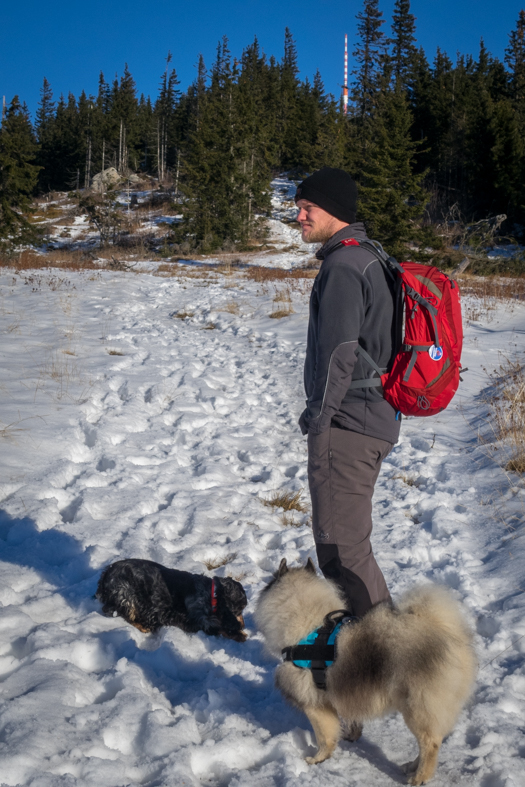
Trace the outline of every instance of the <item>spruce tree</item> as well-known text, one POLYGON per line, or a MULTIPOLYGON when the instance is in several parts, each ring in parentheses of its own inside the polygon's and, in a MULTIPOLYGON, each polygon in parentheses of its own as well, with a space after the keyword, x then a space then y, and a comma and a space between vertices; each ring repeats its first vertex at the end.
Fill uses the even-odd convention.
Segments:
POLYGON ((392 38, 389 42, 391 46, 391 58, 393 79, 395 84, 399 84, 403 89, 411 91, 414 85, 417 56, 417 50, 415 46, 415 17, 410 12, 410 0, 395 0, 392 25, 392 38))
POLYGON ((43 83, 40 93, 41 98, 37 110, 35 128, 36 137, 39 147, 37 158, 37 163, 40 167, 38 186, 40 191, 49 190, 53 151, 53 129, 55 117, 55 103, 53 100, 53 94, 48 80, 44 77, 43 83))
POLYGON ((96 110, 96 102, 94 96, 87 96, 83 90, 78 100, 76 122, 79 145, 79 155, 80 183, 86 188, 90 188, 92 176, 95 174, 94 167, 94 154, 98 141, 96 131, 98 131, 94 124, 94 114, 96 110))
POLYGON ((300 111, 298 107, 299 87, 297 56, 296 44, 288 26, 285 30, 284 52, 280 72, 280 102, 279 125, 276 130, 280 144, 280 159, 281 167, 287 169, 294 166, 297 147, 296 140, 300 122, 300 111))
POLYGON ((318 70, 314 76, 312 88, 308 92, 306 105, 304 111, 305 121, 304 140, 301 153, 301 165, 307 171, 313 171, 325 166, 342 167, 344 163, 344 152, 345 138, 344 131, 345 119, 341 109, 332 95, 326 95, 320 72, 318 70))
POLYGON ((357 116, 362 126, 371 115, 377 104, 377 97, 386 45, 386 40, 381 28, 384 23, 382 12, 378 9, 378 0, 364 0, 363 10, 357 14, 359 42, 353 54, 358 66, 352 73, 355 77, 352 93, 352 98, 355 104, 357 116))
POLYGON ((465 150, 467 181, 466 205, 468 213, 475 218, 483 218, 492 210, 494 193, 494 176, 492 150, 494 143, 494 126, 493 121, 494 103, 492 99, 490 88, 491 58, 485 47, 483 40, 481 40, 479 58, 472 78, 473 100, 468 108, 467 117, 467 131, 465 137, 465 150))
POLYGON ((253 44, 244 50, 236 88, 236 149, 237 153, 239 185, 242 193, 240 203, 244 224, 240 238, 245 242, 253 236, 256 225, 256 213, 268 213, 270 209, 270 190, 271 172, 276 162, 277 148, 274 136, 275 106, 269 113, 267 103, 268 77, 268 66, 265 55, 261 51, 256 37, 253 44))
POLYGON ((490 166, 493 171, 494 183, 492 213, 504 213, 513 221, 523 222, 525 218, 525 188, 523 178, 525 170, 525 144, 520 128, 520 122, 512 103, 509 99, 502 99, 494 105, 491 127, 494 142, 491 152, 490 166))
POLYGON ((79 147, 78 132, 76 119, 77 113, 75 97, 70 94, 67 105, 62 94, 57 104, 52 131, 52 138, 46 165, 45 181, 47 189, 54 190, 68 190, 76 187, 77 181, 77 175, 81 162, 79 147))
POLYGON ((92 172, 95 174, 104 171, 111 165, 110 142, 110 128, 109 115, 111 108, 111 90, 110 86, 106 81, 103 73, 100 72, 99 77, 98 90, 96 98, 93 103, 93 107, 91 115, 92 132, 93 162, 92 172))
POLYGON ((456 76, 451 59, 438 48, 434 62, 427 98, 428 125, 425 129, 425 147, 428 155, 422 157, 431 170, 434 189, 434 218, 441 218, 450 206, 458 201, 455 165, 455 151, 457 147, 454 123, 456 76))
POLYGON ((510 87, 513 104, 517 117, 520 133, 525 135, 525 10, 521 10, 517 21, 516 30, 512 31, 509 37, 509 44, 505 51, 505 61, 510 71, 510 87))
POLYGON ((147 172, 153 169, 156 155, 156 150, 154 132, 152 137, 152 129, 154 129, 154 117, 152 104, 150 98, 141 94, 139 101, 137 115, 137 135, 139 147, 142 152, 140 161, 137 168, 144 172, 147 172))
POLYGON ((179 150, 179 139, 177 123, 177 111, 180 92, 177 88, 179 82, 175 69, 169 67, 172 59, 171 51, 166 58, 166 68, 161 81, 159 95, 154 108, 155 136, 155 142, 157 170, 157 175, 159 182, 164 180, 168 173, 169 169, 175 167, 179 150))
POLYGON ((358 66, 353 72, 355 78, 351 94, 353 105, 350 110, 350 127, 347 132, 351 146, 348 164, 359 185, 362 179, 364 168, 370 155, 376 134, 374 126, 380 96, 386 86, 385 71, 386 39, 381 29, 384 21, 378 7, 378 0, 364 0, 363 10, 357 15, 359 42, 353 54, 358 66))
POLYGON ((30 206, 30 200, 38 180, 39 166, 35 164, 37 145, 27 111, 16 95, 11 102, 5 114, 0 127, 0 240, 8 244, 32 240, 34 236, 34 229, 23 214, 30 206))
POLYGON ((121 175, 126 175, 129 169, 134 167, 140 160, 141 156, 138 147, 138 128, 137 124, 138 108, 138 102, 136 94, 136 86, 127 64, 125 64, 124 72, 120 79, 116 76, 111 89, 109 110, 107 114, 107 125, 111 157, 107 164, 115 167, 121 175))
POLYGON ((427 170, 430 166, 433 154, 429 141, 429 137, 433 127, 432 95, 433 87, 433 76, 424 51, 421 47, 415 55, 413 75, 414 77, 413 88, 410 92, 409 97, 410 108, 413 116, 412 135, 413 140, 423 143, 416 167, 420 171, 427 170))
POLYGON ((235 154, 235 123, 234 80, 236 68, 232 63, 226 37, 218 44, 217 57, 211 72, 211 84, 209 90, 199 97, 198 112, 193 129, 189 135, 185 163, 185 176, 181 187, 186 197, 183 206, 184 223, 178 234, 193 237, 195 243, 204 251, 212 250, 221 247, 225 240, 237 240, 242 232, 243 219, 236 208, 237 186, 235 154))
POLYGON ((525 10, 521 9, 516 26, 509 36, 509 44, 505 52, 505 61, 510 71, 510 95, 514 117, 510 115, 508 103, 498 101, 494 122, 500 132, 496 139, 493 155, 496 172, 496 187, 499 200, 503 199, 503 204, 508 204, 505 212, 521 224, 525 223, 525 153, 524 149, 525 127, 525 10))
POLYGON ((390 254, 406 256, 408 242, 416 239, 420 233, 418 225, 425 211, 429 196, 422 184, 426 173, 415 174, 413 164, 419 145, 411 140, 410 131, 412 119, 407 99, 400 87, 383 94, 375 123, 375 138, 364 166, 358 206, 358 217, 365 221, 368 234, 385 245, 390 254))

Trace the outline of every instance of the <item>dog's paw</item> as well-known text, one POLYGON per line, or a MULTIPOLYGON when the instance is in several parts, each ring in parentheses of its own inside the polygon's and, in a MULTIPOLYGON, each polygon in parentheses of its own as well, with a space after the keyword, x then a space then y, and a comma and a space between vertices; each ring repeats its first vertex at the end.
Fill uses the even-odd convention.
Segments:
POLYGON ((306 757, 305 760, 307 764, 312 765, 317 764, 321 762, 327 758, 323 758, 319 759, 318 756, 314 756, 316 757, 306 757))
POLYGON ((427 779, 420 777, 416 773, 407 780, 407 784, 412 785, 416 787, 418 787, 427 783, 427 779))
POLYGON ((306 757, 305 760, 307 764, 311 765, 320 763, 331 757, 333 749, 329 751, 325 748, 318 750, 315 756, 311 757, 306 757))
POLYGON ((414 761, 405 763, 402 768, 407 775, 407 784, 418 787, 427 783, 433 774, 423 773, 419 767, 419 757, 414 761))
POLYGON ((414 774, 417 770, 419 762, 419 756, 414 761, 410 761, 405 763, 400 766, 404 773, 409 776, 414 774))

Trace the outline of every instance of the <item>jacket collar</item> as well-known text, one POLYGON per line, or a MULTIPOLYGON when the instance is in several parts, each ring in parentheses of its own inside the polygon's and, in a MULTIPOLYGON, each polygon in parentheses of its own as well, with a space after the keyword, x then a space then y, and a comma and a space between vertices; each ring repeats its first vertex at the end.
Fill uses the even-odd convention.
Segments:
POLYGON ((331 236, 321 248, 316 252, 316 258, 322 260, 329 254, 331 250, 343 240, 349 238, 355 238, 358 240, 363 240, 367 239, 366 231, 363 222, 357 222, 344 227, 331 236))

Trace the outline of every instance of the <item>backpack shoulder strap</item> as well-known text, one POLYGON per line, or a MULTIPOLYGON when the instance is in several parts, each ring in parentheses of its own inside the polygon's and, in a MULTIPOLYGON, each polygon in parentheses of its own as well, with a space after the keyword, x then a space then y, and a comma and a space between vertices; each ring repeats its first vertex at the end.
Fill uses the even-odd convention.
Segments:
POLYGON ((379 242, 370 239, 358 240, 351 238, 342 240, 336 245, 332 251, 341 246, 359 246, 371 252, 376 259, 381 263, 392 280, 396 279, 395 274, 404 272, 402 267, 394 257, 387 255, 382 246, 379 242))
MULTIPOLYGON (((394 346, 389 366, 396 355, 402 340, 402 293, 400 275, 404 273, 404 270, 394 257, 387 255, 380 243, 371 239, 359 240, 351 238, 342 240, 334 249, 343 246, 360 246, 370 252, 381 264, 385 272, 394 284, 394 306, 395 312, 394 321, 396 326, 394 346)), ((350 383, 349 390, 361 388, 381 387, 382 383, 380 377, 387 372, 389 368, 381 368, 359 343, 356 349, 356 355, 360 354, 363 358, 374 370, 378 376, 359 380, 354 380, 350 383)))

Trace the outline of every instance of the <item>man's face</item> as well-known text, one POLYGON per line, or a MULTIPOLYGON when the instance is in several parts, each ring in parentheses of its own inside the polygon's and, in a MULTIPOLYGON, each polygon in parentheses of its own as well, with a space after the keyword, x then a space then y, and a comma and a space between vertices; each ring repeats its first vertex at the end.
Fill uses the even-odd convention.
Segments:
POLYGON ((302 241, 310 243, 318 242, 325 243, 336 232, 347 224, 339 220, 315 204, 305 199, 301 199, 296 203, 299 210, 297 220, 301 226, 302 232, 302 241))

